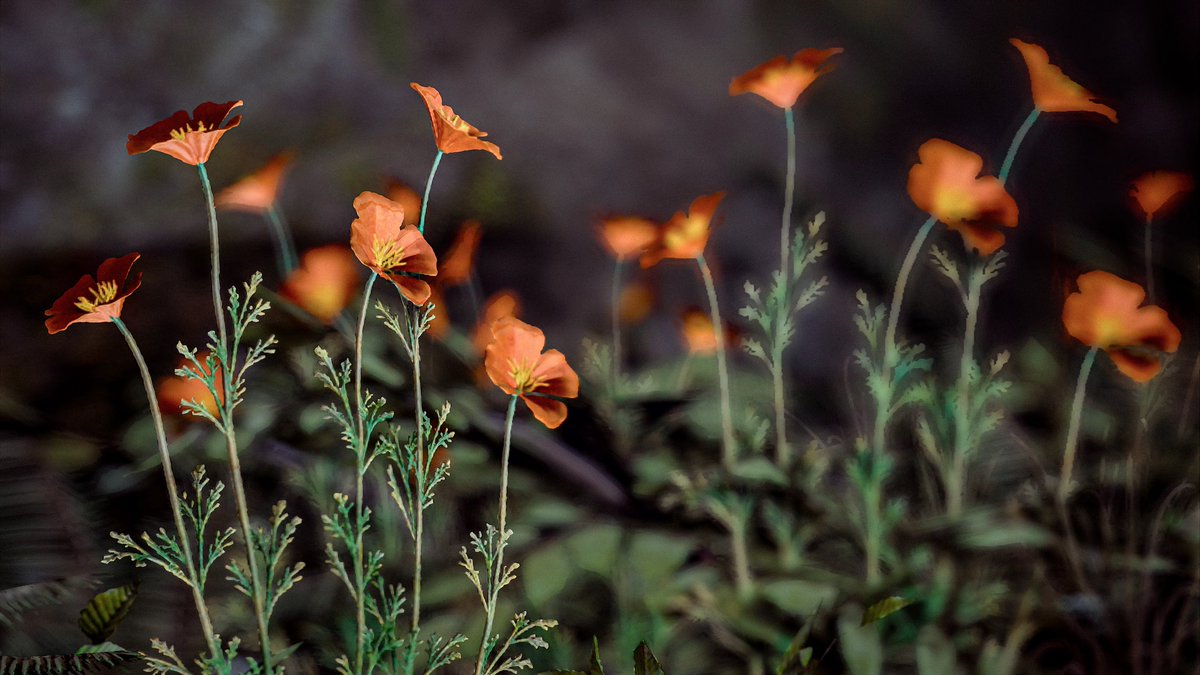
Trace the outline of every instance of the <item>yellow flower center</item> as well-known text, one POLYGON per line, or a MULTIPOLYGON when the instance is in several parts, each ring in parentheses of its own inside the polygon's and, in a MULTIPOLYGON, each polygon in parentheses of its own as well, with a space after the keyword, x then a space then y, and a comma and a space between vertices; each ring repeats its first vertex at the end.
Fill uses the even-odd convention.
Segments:
POLYGON ((969 220, 976 216, 976 206, 975 201, 970 194, 964 191, 952 188, 945 188, 938 191, 934 200, 933 209, 938 218, 947 221, 969 220))
POLYGON ((405 248, 401 246, 394 240, 381 240, 377 239, 374 242, 372 251, 377 264, 380 269, 388 270, 405 266, 405 248))
POLYGON ((187 124, 181 129, 172 130, 170 133, 171 138, 177 141, 183 141, 188 133, 201 133, 212 130, 212 128, 208 127, 202 122, 197 121, 196 125, 197 127, 195 130, 191 129, 191 125, 187 124))
POLYGON ((470 125, 457 114, 449 114, 446 107, 444 106, 437 110, 440 117, 450 126, 456 130, 465 133, 470 134, 471 129, 470 125))
POLYGON ((518 393, 530 393, 544 386, 546 382, 544 378, 536 377, 532 374, 537 364, 528 362, 518 363, 513 359, 509 359, 507 363, 518 393))
POLYGON ((663 236, 663 244, 669 250, 676 250, 682 248, 703 237, 707 229, 707 223, 703 218, 695 217, 688 217, 681 222, 679 226, 668 231, 663 236))
POLYGON ((76 307, 86 313, 92 313, 100 306, 109 303, 116 297, 118 288, 117 283, 113 281, 101 282, 89 291, 93 297, 90 300, 83 296, 79 296, 75 304, 76 307))

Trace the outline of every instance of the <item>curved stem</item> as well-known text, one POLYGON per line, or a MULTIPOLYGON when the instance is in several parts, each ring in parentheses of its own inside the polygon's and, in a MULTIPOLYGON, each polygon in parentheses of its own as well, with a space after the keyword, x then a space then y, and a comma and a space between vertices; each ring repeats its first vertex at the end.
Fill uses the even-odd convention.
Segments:
POLYGON ((703 254, 695 257, 702 275, 709 301, 711 317, 717 344, 717 358, 720 392, 722 427, 722 462, 726 469, 733 469, 736 449, 732 428, 732 418, 730 398, 730 389, 727 362, 725 332, 719 309, 715 285, 712 274, 703 254))
POLYGON ((267 675, 272 675, 274 670, 265 611, 265 591, 259 570, 238 453, 232 406, 233 376, 230 366, 237 346, 230 343, 221 298, 219 234, 214 199, 205 164, 197 165, 208 208, 210 239, 211 271, 214 310, 217 322, 218 346, 224 360, 223 383, 226 399, 221 411, 221 426, 225 434, 227 456, 230 466, 231 480, 241 529, 247 554, 247 565, 251 573, 252 595, 261 646, 263 671, 267 675))
POLYGON ((428 177, 422 202, 418 228, 423 235, 425 227, 425 221, 428 203, 432 184, 444 153, 440 149, 436 155, 428 177))
POLYGON ((366 591, 363 548, 363 502, 365 463, 367 448, 367 440, 365 436, 365 418, 362 388, 362 360, 364 328, 373 286, 378 276, 373 271, 364 290, 362 304, 356 330, 354 378, 357 441, 356 462, 356 490, 355 497, 356 519, 356 534, 354 566, 356 590, 356 636, 355 673, 363 673, 366 621, 364 596, 366 591))
POLYGON ((1145 276, 1147 299, 1147 304, 1152 305, 1156 303, 1154 284, 1153 253, 1152 218, 1147 216, 1145 227, 1144 242, 1145 276))
POLYGON ((492 569, 484 629, 481 639, 474 675, 483 675, 485 664, 485 652, 493 628, 500 581, 504 575, 504 553, 507 537, 506 532, 508 473, 512 430, 518 395, 512 395, 507 409, 502 451, 502 461, 501 484, 499 502, 499 543, 496 561, 492 569))
POLYGON ((972 269, 965 298, 966 314, 963 349, 960 361, 960 371, 957 387, 957 403, 955 413, 955 441, 951 468, 946 485, 947 513, 952 516, 957 516, 961 511, 964 503, 966 463, 969 452, 971 415, 970 384, 974 361, 973 354, 975 345, 983 277, 979 271, 972 269))
POLYGON ((1006 183, 1013 166, 1017 153, 1025 137, 1040 115, 1040 110, 1035 106, 1018 129, 1011 142, 1000 171, 998 177, 1002 185, 1006 183))
POLYGON ((118 317, 111 319, 125 339, 137 364, 144 387, 155 430, 161 462, 174 522, 183 554, 194 602, 210 654, 214 658, 221 654, 220 646, 215 637, 212 623, 201 591, 187 532, 181 516, 181 509, 162 417, 158 405, 153 382, 142 354, 132 334, 118 317))
POLYGON ((613 345, 612 350, 611 377, 611 393, 615 400, 618 392, 621 367, 621 340, 620 317, 620 285, 623 260, 618 258, 614 264, 610 302, 611 306, 611 324, 613 345))
POLYGON ((1069 490, 1077 447, 1079 430, 1087 380, 1097 354, 1098 348, 1092 347, 1087 353, 1081 366, 1077 382, 1072 405, 1064 454, 1063 466, 1058 488, 1058 496, 1060 501, 1065 503, 1069 490))
POLYGON ((286 279, 298 264, 298 258, 294 242, 289 229, 276 202, 272 204, 264 213, 264 217, 270 226, 275 244, 277 261, 282 279, 286 279))
POLYGON ((780 270, 786 283, 791 277, 788 261, 790 248, 788 237, 794 200, 794 187, 796 167, 796 137, 793 107, 784 110, 788 140, 787 171, 785 186, 785 196, 780 235, 780 270))

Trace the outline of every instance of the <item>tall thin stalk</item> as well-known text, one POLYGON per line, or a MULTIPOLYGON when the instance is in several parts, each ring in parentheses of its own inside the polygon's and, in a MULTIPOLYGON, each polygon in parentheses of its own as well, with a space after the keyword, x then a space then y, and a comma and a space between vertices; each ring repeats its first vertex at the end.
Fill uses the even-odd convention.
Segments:
POLYGON ((719 308, 715 284, 712 273, 702 253, 696 260, 705 284, 710 307, 710 312, 717 344, 717 358, 722 424, 722 463, 726 469, 733 469, 736 451, 733 430, 725 332, 719 308))
MULTIPOLYGON (((794 199, 794 188, 796 168, 796 140, 794 110, 789 107, 784 110, 786 131, 788 139, 784 205, 780 233, 780 274, 783 282, 784 296, 781 303, 780 312, 790 311, 791 306, 788 294, 792 284, 792 266, 790 262, 790 229, 794 199)), ((791 462, 786 433, 786 405, 783 366, 783 347, 782 333, 785 323, 782 313, 776 322, 775 351, 771 363, 773 386, 776 440, 775 449, 776 461, 781 467, 791 462)))
POLYGON ((1013 166, 1018 151, 1029 131, 1037 120, 1040 114, 1040 110, 1035 106, 1018 129, 1011 142, 1000 170, 998 178, 1003 186, 1006 183, 1013 166))
POLYGON ((1087 380, 1095 360, 1098 348, 1092 347, 1087 353, 1082 363, 1078 377, 1071 410, 1064 453, 1063 465, 1058 488, 1058 500, 1064 504, 1068 495, 1075 459, 1078 442, 1078 438, 1087 380))
MULTIPOLYGON (((411 338, 415 407, 415 418, 417 442, 417 464, 423 486, 426 479, 425 475, 428 465, 426 459, 425 441, 422 422, 423 398, 421 378, 420 335, 414 331, 411 338)), ((421 607, 424 505, 422 502, 415 511, 414 546, 414 569, 412 587, 411 631, 415 637, 419 629, 421 607)), ((414 644, 415 640, 410 640, 410 645, 414 644)))
POLYGON ((365 465, 368 441, 365 437, 365 415, 363 407, 362 378, 362 360, 364 328, 372 290, 378 275, 373 271, 364 290, 362 304, 356 330, 355 347, 354 384, 357 445, 356 460, 355 508, 356 512, 356 534, 354 568, 356 591, 356 639, 355 672, 362 673, 365 645, 366 616, 365 603, 366 586, 363 551, 363 530, 361 526, 363 515, 363 500, 365 465))
MULTIPOLYGON (((253 532, 251 528, 240 463, 233 417, 233 377, 232 368, 222 368, 222 379, 226 396, 221 408, 222 429, 226 438, 226 447, 239 521, 245 545, 253 589, 252 597, 261 646, 263 671, 268 675, 274 673, 265 609, 265 592, 253 544, 253 532)), ((231 359, 238 346, 229 342, 221 296, 219 239, 216 212, 212 189, 204 163, 197 165, 207 204, 210 239, 212 289, 219 344, 225 352, 225 358, 231 359)))
POLYGON ((158 405, 153 382, 143 356, 133 335, 119 318, 114 317, 112 321, 124 337, 137 364, 144 387, 155 430, 162 467, 173 517, 189 580, 194 602, 209 651, 211 656, 216 657, 221 654, 220 646, 216 638, 210 616, 201 591, 187 531, 182 520, 180 504, 162 418, 158 405))
POLYGON ((280 210, 277 203, 272 203, 270 207, 264 211, 263 215, 271 229, 276 249, 277 263, 282 278, 286 278, 298 266, 298 258, 293 238, 280 210))
POLYGON ((507 409, 502 450, 502 462, 501 483, 499 499, 499 542, 496 560, 492 570, 490 589, 490 596, 486 605, 485 625, 476 662, 475 675, 482 675, 485 662, 485 652, 494 624, 496 605, 501 584, 504 574, 504 552, 507 535, 507 500, 511 438, 516 406, 519 396, 512 395, 507 409))
POLYGON ((969 452, 971 412, 970 387, 982 286, 984 282, 984 275, 972 269, 964 302, 966 311, 963 350, 960 361, 960 369, 957 387, 957 402, 955 410, 955 435, 951 469, 945 486, 948 515, 955 516, 960 514, 964 504, 966 462, 969 452))
POLYGON ((423 234, 425 227, 425 221, 430 193, 434 178, 444 154, 440 149, 436 155, 428 177, 422 203, 418 227, 419 231, 423 234))

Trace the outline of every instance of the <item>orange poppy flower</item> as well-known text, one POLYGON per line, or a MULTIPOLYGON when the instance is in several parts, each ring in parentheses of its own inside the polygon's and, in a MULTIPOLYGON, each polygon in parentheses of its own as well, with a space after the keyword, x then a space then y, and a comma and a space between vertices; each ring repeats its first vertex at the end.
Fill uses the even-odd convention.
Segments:
POLYGON ((657 236, 657 225, 649 219, 631 216, 606 217, 600 221, 598 228, 601 241, 613 256, 620 260, 639 255, 649 247, 655 240, 657 236))
POLYGON ((790 61, 785 56, 778 56, 733 79, 729 87, 730 96, 753 92, 771 103, 783 109, 794 107, 800 95, 820 76, 832 70, 833 66, 826 66, 825 62, 833 56, 842 52, 842 48, 833 48, 822 50, 809 48, 797 52, 790 61))
POLYGON ((415 304, 424 304, 430 296, 430 284, 418 276, 437 276, 437 261, 433 250, 417 229, 404 226, 404 209, 398 204, 374 192, 363 192, 355 198, 353 205, 358 216, 351 225, 351 248, 359 260, 371 270, 395 284, 403 296, 415 304))
POLYGON ((261 214, 270 209, 276 202, 283 175, 293 160, 293 152, 283 152, 275 155, 256 171, 217 193, 215 199, 215 207, 261 214))
POLYGON ((677 212, 673 217, 660 227, 655 238, 641 258, 641 266, 644 268, 652 266, 664 259, 694 259, 703 254, 710 232, 710 227, 715 211, 725 195, 724 191, 696 198, 691 204, 687 213, 677 212))
POLYGON ((922 144, 918 151, 919 162, 910 169, 907 187, 909 195, 916 205, 961 235, 967 247, 977 249, 982 256, 991 255, 1003 245, 1006 237, 997 228, 1001 226, 1011 228, 1017 227, 1018 207, 997 177, 990 176, 978 177, 983 167, 982 158, 977 154, 942 139, 932 139, 922 144))
POLYGON ((1181 172, 1165 171, 1154 171, 1143 175, 1134 181, 1129 194, 1134 200, 1147 222, 1151 221, 1159 212, 1171 204, 1179 194, 1189 191, 1193 188, 1193 181, 1190 175, 1181 172))
MULTIPOLYGON (((695 355, 713 354, 718 350, 717 337, 711 317, 708 313, 697 307, 689 307, 682 313, 682 336, 690 354, 695 355)), ((728 346, 735 346, 739 340, 739 335, 732 325, 725 325, 725 341, 728 346)))
POLYGON ((328 325, 352 302, 361 284, 360 278, 354 255, 343 245, 329 245, 307 251, 301 258, 300 264, 283 283, 280 294, 324 323, 328 325))
POLYGON ((1029 73, 1034 104, 1041 112, 1093 112, 1104 116, 1114 123, 1118 122, 1115 109, 1096 101, 1096 96, 1066 76, 1060 68, 1051 64, 1046 50, 1038 45, 1029 43, 1013 38, 1009 42, 1019 50, 1026 63, 1029 73))
POLYGON ((478 353, 483 354, 492 339, 492 327, 494 323, 504 318, 515 318, 521 313, 521 307, 518 295, 512 291, 501 291, 489 297, 486 302, 481 316, 476 326, 473 337, 473 343, 478 353))
POLYGON ((442 153, 454 153, 475 150, 487 151, 498 159, 502 159, 500 149, 495 144, 480 139, 488 135, 460 118, 449 106, 443 105, 441 95, 435 88, 424 86, 412 81, 409 86, 421 95, 430 115, 436 145, 442 153))
POLYGON ((447 253, 442 259, 440 267, 439 282, 442 286, 447 288, 467 283, 470 279, 472 269, 481 234, 480 222, 471 219, 461 226, 455 240, 447 253))
POLYGON ((545 336, 541 330, 512 317, 506 317, 493 323, 493 337, 486 349, 485 368, 491 381, 507 394, 520 396, 536 418, 551 430, 557 427, 566 419, 567 408, 561 401, 546 397, 573 398, 578 396, 579 382, 577 374, 567 363, 563 354, 557 350, 542 351, 545 345, 545 336))
POLYGON ((1120 371, 1135 381, 1143 383, 1153 378, 1161 369, 1158 352, 1175 353, 1181 341, 1181 334, 1162 308, 1153 305, 1140 307, 1146 296, 1143 287, 1104 271, 1094 271, 1079 276, 1077 280, 1079 291, 1068 295, 1063 307, 1062 319, 1067 333, 1088 346, 1105 350, 1120 371))
MULTIPOLYGON (((156 388, 156 397, 160 411, 167 415, 184 415, 185 409, 181 402, 194 401, 203 407, 211 416, 218 417, 219 407, 224 404, 223 385, 220 366, 216 365, 218 398, 214 398, 206 385, 202 381, 178 375, 167 377, 160 380, 156 388)), ((187 359, 181 359, 177 368, 197 373, 203 372, 208 375, 206 364, 209 352, 197 353, 197 359, 201 365, 200 370, 187 359)))
POLYGON ((393 178, 388 180, 386 195, 389 199, 401 205, 404 211, 404 225, 409 226, 418 226, 422 202, 421 196, 414 190, 402 181, 393 178))
POLYGON ((241 115, 237 115, 221 126, 232 109, 242 106, 242 100, 219 103, 205 102, 196 107, 191 115, 182 110, 128 137, 127 151, 130 156, 153 150, 169 155, 187 164, 198 165, 207 162, 212 151, 225 132, 238 126, 242 120, 241 115))
POLYGON ((61 296, 44 314, 48 317, 44 323, 50 335, 61 332, 76 323, 104 323, 120 317, 125 299, 141 286, 141 272, 130 276, 130 270, 135 261, 140 258, 140 253, 134 252, 119 258, 109 258, 100 265, 96 278, 86 274, 70 289, 61 296))

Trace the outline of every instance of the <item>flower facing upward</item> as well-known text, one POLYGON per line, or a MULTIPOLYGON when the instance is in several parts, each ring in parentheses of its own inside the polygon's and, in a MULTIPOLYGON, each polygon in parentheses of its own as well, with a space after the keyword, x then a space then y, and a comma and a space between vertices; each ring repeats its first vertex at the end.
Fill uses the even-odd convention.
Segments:
POLYGON ((407 184, 397 179, 388 179, 386 195, 389 199, 401 205, 405 213, 404 224, 414 226, 418 225, 422 202, 421 196, 407 184))
POLYGON ((1181 334, 1162 308, 1153 305, 1140 307, 1146 296, 1142 286, 1103 271, 1094 271, 1079 276, 1077 280, 1079 291, 1068 295, 1063 307, 1062 319, 1067 333, 1088 346, 1105 350, 1120 371, 1135 381, 1143 383, 1152 379, 1161 369, 1158 352, 1174 353, 1180 344, 1181 334))
POLYGON ((696 198, 690 205, 687 213, 678 212, 668 221, 659 228, 657 235, 640 259, 642 268, 653 266, 664 259, 694 259, 703 254, 710 232, 710 228, 715 211, 724 197, 724 191, 696 198))
POLYGON ((981 255, 991 255, 1003 245, 1006 236, 996 228, 1001 226, 1011 228, 1017 227, 1018 209, 1015 202, 998 179, 992 176, 979 177, 983 164, 982 158, 975 153, 942 139, 930 139, 918 149, 919 162, 910 169, 907 187, 910 197, 917 206, 961 235, 967 247, 977 249, 981 255))
POLYGON ((618 216, 601 219, 598 230, 602 242, 608 251, 617 259, 621 260, 640 255, 654 242, 657 236, 657 225, 649 219, 631 216, 618 216))
POLYGON ((1108 118, 1112 123, 1117 123, 1117 114, 1114 109, 1106 105, 1096 102, 1096 96, 1066 76, 1060 68, 1051 64, 1046 50, 1038 45, 1029 43, 1013 38, 1009 42, 1019 50, 1028 68, 1034 104, 1038 110, 1049 113, 1062 112, 1093 112, 1108 118))
POLYGON ((100 265, 96 277, 85 275, 70 289, 59 298, 44 314, 48 317, 45 322, 48 333, 53 334, 63 331, 75 323, 103 323, 119 318, 126 298, 140 287, 141 273, 130 276, 130 269, 141 254, 134 252, 120 258, 109 258, 100 265))
POLYGON ((354 255, 343 245, 329 245, 307 251, 302 257, 298 268, 293 271, 283 283, 280 294, 324 323, 329 325, 352 301, 360 286, 360 278, 354 255))
POLYGON ((294 155, 290 152, 283 152, 274 156, 264 165, 260 169, 218 192, 215 197, 215 207, 261 214, 268 210, 275 204, 284 173, 291 163, 294 155))
POLYGON ((470 279, 475 258, 481 236, 480 222, 471 219, 461 226, 454 241, 446 255, 442 259, 439 272, 439 283, 444 287, 449 288, 467 283, 470 279))
POLYGON ((164 153, 190 165, 198 165, 207 162, 212 151, 225 132, 238 126, 242 120, 241 115, 237 115, 221 126, 231 110, 244 104, 239 100, 220 104, 209 102, 203 103, 196 107, 191 115, 182 110, 128 137, 127 151, 130 156, 153 150, 164 153))
MULTIPOLYGON (((156 397, 160 411, 167 415, 184 415, 186 408, 181 404, 185 401, 194 401, 216 418, 219 414, 219 407, 224 404, 223 379, 221 375, 221 367, 216 365, 216 378, 218 397, 215 399, 203 381, 189 377, 174 375, 161 379, 156 387, 156 397)), ((196 357, 201 366, 199 369, 187 359, 183 359, 179 362, 178 369, 184 369, 197 374, 202 372, 207 375, 209 371, 206 365, 209 352, 198 353, 196 357)))
POLYGON ((1148 223, 1164 208, 1172 206, 1178 195, 1193 189, 1193 180, 1188 174, 1170 171, 1154 171, 1141 176, 1132 183, 1130 195, 1148 223))
POLYGON ((579 382, 577 374, 567 363, 563 354, 557 350, 542 351, 545 345, 545 336, 541 330, 509 316, 494 323, 492 341, 486 348, 485 368, 491 381, 507 394, 520 396, 538 420, 551 429, 558 427, 566 419, 567 409, 563 402, 547 397, 574 398, 578 395, 579 382))
POLYGON ((492 339, 492 329, 494 324, 501 319, 518 317, 521 310, 519 297, 512 291, 500 291, 488 298, 475 329, 473 337, 473 343, 478 353, 483 354, 492 339))
POLYGON ((398 204, 374 192, 363 192, 355 198, 353 205, 358 216, 351 225, 351 248, 359 260, 371 270, 395 284, 403 296, 415 304, 424 304, 430 296, 430 285, 418 276, 437 276, 437 259, 432 249, 417 229, 404 225, 405 210, 398 204))
POLYGON ((412 81, 409 86, 421 95, 430 115, 436 146, 442 153, 454 153, 475 150, 482 150, 490 153, 498 159, 502 159, 500 149, 493 143, 481 139, 488 135, 468 123, 455 113, 452 108, 443 104, 441 95, 435 88, 424 86, 412 81))
POLYGON ((826 61, 843 50, 839 48, 824 49, 805 49, 796 53, 790 61, 784 56, 779 56, 756 67, 732 80, 728 90, 731 96, 747 93, 754 93, 780 108, 786 109, 794 107, 799 96, 820 76, 832 70, 832 66, 825 65, 826 61))

